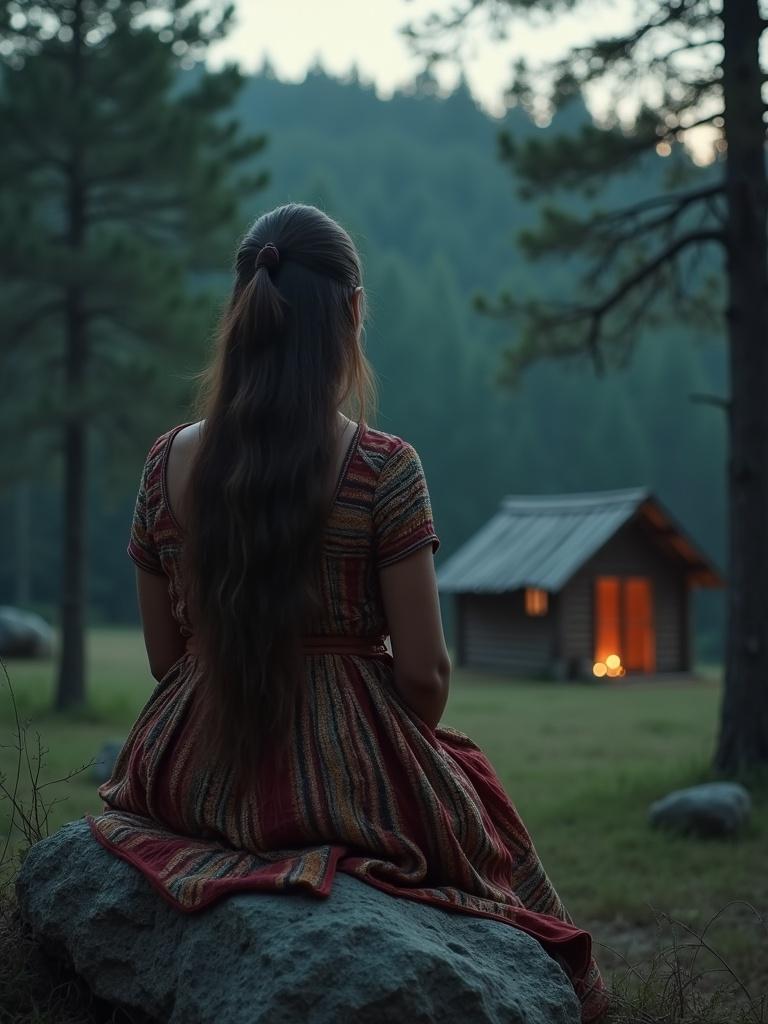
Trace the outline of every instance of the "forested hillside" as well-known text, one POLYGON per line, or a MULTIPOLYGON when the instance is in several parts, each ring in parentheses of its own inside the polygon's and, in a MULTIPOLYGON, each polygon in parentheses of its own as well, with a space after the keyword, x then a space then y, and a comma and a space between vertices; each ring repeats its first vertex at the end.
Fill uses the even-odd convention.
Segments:
MULTIPOLYGON (((266 164, 273 180, 250 214, 289 200, 317 203, 348 226, 364 254, 370 311, 366 345, 380 381, 379 427, 410 439, 421 453, 429 481, 444 558, 481 524, 505 494, 648 485, 716 559, 723 561, 724 507, 723 479, 724 423, 717 407, 689 401, 690 393, 725 393, 724 356, 716 324, 710 337, 669 324, 647 339, 630 367, 597 379, 590 368, 551 364, 532 371, 516 392, 503 391, 496 382, 500 353, 513 327, 473 313, 471 297, 478 289, 492 296, 502 286, 521 291, 544 285, 566 290, 570 268, 525 265, 514 244, 518 230, 534 220, 534 211, 517 196, 513 180, 496 158, 497 123, 478 110, 463 87, 446 100, 435 97, 426 83, 384 102, 357 79, 339 82, 316 70, 300 85, 281 83, 265 69, 243 91, 239 113, 249 129, 269 134, 266 164)), ((135 488, 149 436, 131 466, 114 468, 105 452, 96 451, 95 491, 92 496, 93 539, 98 548, 92 563, 91 594, 94 617, 122 621, 135 618, 131 563, 123 553, 135 488)), ((1 499, 0 602, 14 601, 26 534, 33 539, 31 590, 34 605, 54 606, 58 571, 56 469, 35 478, 26 490, 7 488, 1 499)), ((710 600, 698 614, 705 654, 717 653, 718 602, 710 600)), ((190 340, 190 357, 184 367, 168 367, 168 373, 185 374, 202 360, 211 325, 201 323, 200 336, 190 340)), ((664 161, 655 157, 635 183, 638 195, 657 185, 664 161)), ((156 410, 156 433, 190 416, 182 408, 156 410)), ((519 133, 554 129, 535 129, 520 112, 511 112, 508 125, 519 133)), ((573 109, 569 117, 585 117, 583 110, 573 109)))

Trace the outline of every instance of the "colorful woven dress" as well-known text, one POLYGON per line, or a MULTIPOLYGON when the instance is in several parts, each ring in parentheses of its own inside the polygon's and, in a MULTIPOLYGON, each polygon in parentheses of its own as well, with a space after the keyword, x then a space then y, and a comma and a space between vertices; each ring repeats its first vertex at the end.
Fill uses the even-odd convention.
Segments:
POLYGON ((234 891, 304 889, 321 898, 330 894, 336 872, 343 871, 392 895, 502 922, 526 931, 565 967, 581 1000, 583 1021, 594 1020, 604 1010, 605 996, 588 935, 572 923, 542 867, 526 829, 486 756, 468 736, 448 726, 429 727, 403 700, 393 686, 393 661, 384 644, 387 628, 376 572, 426 545, 438 546, 420 457, 406 441, 360 424, 357 429, 337 484, 327 526, 322 568, 323 620, 314 624, 305 644, 305 678, 286 770, 271 772, 267 766, 251 799, 236 801, 227 768, 200 762, 196 738, 206 727, 198 699, 196 655, 179 567, 184 534, 168 503, 166 477, 167 452, 181 425, 162 435, 151 447, 142 473, 128 553, 144 570, 165 575, 179 629, 189 640, 187 650, 159 682, 131 730, 110 779, 99 788, 105 810, 87 821, 100 844, 141 871, 162 896, 180 911, 196 912, 234 891))

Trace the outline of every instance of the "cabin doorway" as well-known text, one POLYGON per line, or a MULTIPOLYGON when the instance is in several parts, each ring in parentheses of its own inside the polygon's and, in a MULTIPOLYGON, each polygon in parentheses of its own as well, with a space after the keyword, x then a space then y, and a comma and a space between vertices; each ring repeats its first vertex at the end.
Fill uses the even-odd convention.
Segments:
POLYGON ((595 579, 594 626, 595 649, 594 654, 594 675, 599 676, 619 676, 631 671, 649 674, 655 672, 656 652, 652 588, 650 578, 637 576, 606 576, 595 579))

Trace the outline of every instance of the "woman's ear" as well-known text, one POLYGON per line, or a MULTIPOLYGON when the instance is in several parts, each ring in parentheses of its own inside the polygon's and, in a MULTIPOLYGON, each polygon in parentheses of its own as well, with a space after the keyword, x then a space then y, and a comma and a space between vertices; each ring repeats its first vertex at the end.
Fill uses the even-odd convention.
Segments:
POLYGON ((354 323, 356 331, 360 330, 362 318, 362 302, 363 290, 362 286, 358 286, 353 291, 351 299, 354 323))

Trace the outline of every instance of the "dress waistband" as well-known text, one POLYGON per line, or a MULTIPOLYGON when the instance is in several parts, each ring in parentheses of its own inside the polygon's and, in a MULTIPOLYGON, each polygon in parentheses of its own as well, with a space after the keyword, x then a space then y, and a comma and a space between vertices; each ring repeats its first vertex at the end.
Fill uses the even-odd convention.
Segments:
MULTIPOLYGON (((323 635, 303 636, 302 641, 302 650, 305 655, 324 654, 343 654, 363 656, 373 656, 389 653, 386 644, 386 637, 382 635, 365 637, 340 634, 321 634, 323 635)), ((186 652, 193 655, 198 653, 195 635, 188 637, 186 644, 186 652)))
POLYGON ((335 634, 306 636, 302 640, 304 654, 320 654, 324 653, 337 654, 347 654, 364 656, 378 655, 388 653, 384 636, 361 637, 349 635, 335 634))

